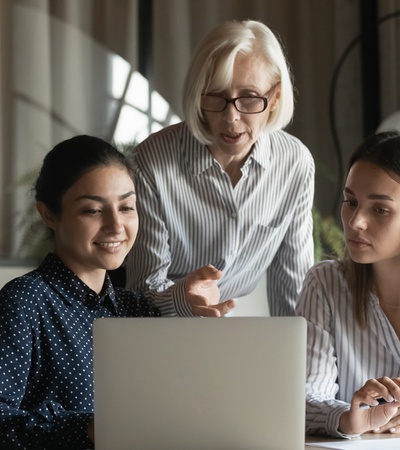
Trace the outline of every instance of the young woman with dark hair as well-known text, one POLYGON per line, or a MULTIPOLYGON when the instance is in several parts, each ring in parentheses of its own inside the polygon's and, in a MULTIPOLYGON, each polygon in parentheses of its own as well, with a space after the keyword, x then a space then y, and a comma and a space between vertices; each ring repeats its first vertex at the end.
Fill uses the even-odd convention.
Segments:
MULTIPOLYGON (((48 254, 37 269, 7 283, 0 291, 0 449, 58 449, 79 450, 93 447, 93 365, 92 326, 95 319, 100 317, 159 316, 160 312, 142 294, 114 287, 106 271, 120 267, 136 238, 139 221, 136 209, 136 194, 130 164, 123 154, 103 140, 89 136, 78 136, 59 143, 45 157, 35 188, 37 210, 54 237, 54 252, 48 254)), ((222 273, 208 265, 194 272, 180 282, 183 295, 190 301, 206 306, 219 301, 219 291, 215 281, 222 273)))
POLYGON ((322 262, 313 267, 306 277, 297 307, 297 313, 308 319, 308 342, 306 432, 310 434, 325 434, 337 437, 354 437, 366 432, 385 433, 400 433, 400 199, 400 134, 394 131, 380 133, 370 137, 358 148, 351 158, 343 192, 343 201, 341 214, 344 231, 346 249, 343 261, 331 260, 322 262))

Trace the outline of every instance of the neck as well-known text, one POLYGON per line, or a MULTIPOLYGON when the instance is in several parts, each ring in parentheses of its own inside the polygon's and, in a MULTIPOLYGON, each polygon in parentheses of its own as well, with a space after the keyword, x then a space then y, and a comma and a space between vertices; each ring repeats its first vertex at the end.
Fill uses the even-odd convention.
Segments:
POLYGON ((393 271, 389 271, 384 273, 374 270, 375 286, 376 294, 379 300, 380 304, 385 306, 389 308, 400 308, 400 297, 399 272, 393 273, 393 271))

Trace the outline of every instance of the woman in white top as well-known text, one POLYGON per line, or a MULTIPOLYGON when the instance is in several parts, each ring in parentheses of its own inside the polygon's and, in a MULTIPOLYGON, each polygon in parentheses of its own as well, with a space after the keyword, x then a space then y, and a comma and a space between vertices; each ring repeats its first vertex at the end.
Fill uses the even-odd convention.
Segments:
POLYGON ((137 241, 127 260, 127 288, 143 291, 152 298, 164 315, 171 315, 176 309, 181 316, 199 315, 225 315, 234 305, 233 298, 245 296, 252 291, 263 276, 267 277, 267 294, 271 315, 294 315, 295 303, 306 272, 313 263, 312 217, 311 212, 314 190, 314 162, 309 150, 296 138, 283 130, 293 117, 293 85, 284 52, 277 38, 267 26, 257 21, 246 20, 225 22, 212 29, 203 39, 194 55, 188 71, 183 92, 184 121, 155 133, 137 147, 134 157, 138 207, 141 223, 137 241), (194 305, 188 305, 179 288, 180 282, 190 272, 209 263, 223 272, 219 285, 221 296, 220 308, 198 308, 194 305))
POLYGON ((383 132, 370 137, 356 150, 351 159, 343 193, 344 197, 341 214, 346 246, 345 257, 340 261, 325 261, 312 268, 306 277, 297 307, 297 312, 308 320, 308 344, 306 433, 311 434, 326 434, 336 437, 352 437, 367 432, 382 432, 400 433, 400 296, 400 134, 396 132, 383 132))

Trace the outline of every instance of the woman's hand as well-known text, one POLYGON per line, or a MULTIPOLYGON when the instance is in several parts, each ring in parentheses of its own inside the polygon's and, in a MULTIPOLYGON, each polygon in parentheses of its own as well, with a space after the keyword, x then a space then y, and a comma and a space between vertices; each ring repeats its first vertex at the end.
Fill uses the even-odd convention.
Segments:
POLYGON ((228 300, 219 304, 220 296, 220 291, 217 282, 222 276, 222 272, 211 265, 207 265, 193 272, 186 278, 185 287, 185 293, 186 299, 191 306, 193 314, 200 316, 220 317, 226 314, 235 306, 235 302, 232 300, 228 300))
POLYGON ((384 377, 377 379, 371 379, 366 382, 362 388, 354 393, 351 403, 350 410, 343 413, 340 419, 339 430, 343 433, 351 435, 354 434, 362 434, 366 432, 386 432, 388 431, 395 432, 394 427, 399 432, 396 427, 400 422, 399 410, 400 404, 400 378, 395 378, 384 377), (385 402, 381 403, 377 400, 382 400, 385 402))
POLYGON ((388 433, 399 434, 400 432, 400 408, 398 408, 397 412, 387 424, 374 430, 372 430, 372 432, 377 434, 384 433, 388 433))

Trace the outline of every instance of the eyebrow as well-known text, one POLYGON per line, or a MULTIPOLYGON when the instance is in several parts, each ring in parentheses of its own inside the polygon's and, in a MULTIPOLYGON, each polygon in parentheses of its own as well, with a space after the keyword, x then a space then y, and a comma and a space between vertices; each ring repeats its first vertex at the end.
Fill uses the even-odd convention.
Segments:
MULTIPOLYGON (((368 196, 369 199, 376 200, 382 200, 393 201, 395 200, 391 197, 387 195, 383 194, 372 194, 368 196)), ((350 188, 346 187, 344 188, 344 192, 345 192, 354 196, 356 195, 354 193, 350 188)))
MULTIPOLYGON (((104 197, 95 195, 84 195, 79 197, 74 201, 78 201, 83 199, 87 199, 103 203, 104 203, 108 200, 104 197)), ((136 193, 134 191, 130 191, 126 193, 119 196, 118 198, 119 200, 123 200, 133 195, 134 196, 136 196, 136 193)))

